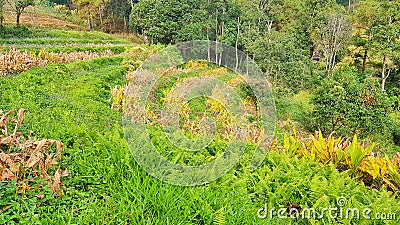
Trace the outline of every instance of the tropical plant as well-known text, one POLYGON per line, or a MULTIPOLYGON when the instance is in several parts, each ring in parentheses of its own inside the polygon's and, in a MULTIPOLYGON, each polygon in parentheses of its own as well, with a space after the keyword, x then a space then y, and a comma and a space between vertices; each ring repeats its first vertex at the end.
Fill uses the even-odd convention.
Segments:
MULTIPOLYGON (((294 135, 289 136, 285 134, 284 139, 283 149, 288 155, 295 156, 306 157, 318 162, 322 165, 331 164, 341 171, 348 171, 352 176, 357 177, 366 184, 376 188, 381 188, 381 186, 385 186, 390 190, 398 192, 400 191, 400 166, 400 154, 398 153, 394 159, 391 161, 387 155, 382 156, 378 153, 376 157, 373 151, 375 144, 366 147, 364 143, 359 143, 356 134, 353 138, 352 141, 334 137, 333 133, 327 138, 323 137, 322 132, 318 132, 313 136, 311 136, 311 141, 304 141, 296 136, 296 130, 294 130, 294 135)), ((274 149, 280 149, 279 146, 273 145, 274 149)))

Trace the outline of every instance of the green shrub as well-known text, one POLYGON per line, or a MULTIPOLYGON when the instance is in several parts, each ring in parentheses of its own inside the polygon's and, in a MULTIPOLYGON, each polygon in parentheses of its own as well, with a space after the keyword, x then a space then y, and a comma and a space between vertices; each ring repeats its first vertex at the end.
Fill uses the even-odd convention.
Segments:
POLYGON ((318 90, 312 100, 314 106, 314 111, 310 114, 311 120, 308 125, 310 130, 322 130, 324 134, 328 134, 334 131, 343 136, 350 136, 357 134, 364 138, 370 137, 373 141, 392 144, 394 143, 394 132, 398 129, 391 121, 389 114, 393 109, 393 102, 385 93, 380 90, 380 86, 375 79, 358 77, 359 71, 352 67, 344 67, 337 70, 332 78, 327 78, 324 83, 318 90))
POLYGON ((14 38, 26 38, 30 37, 33 33, 32 30, 26 27, 22 26, 1 26, 0 29, 0 37, 1 39, 14 38))

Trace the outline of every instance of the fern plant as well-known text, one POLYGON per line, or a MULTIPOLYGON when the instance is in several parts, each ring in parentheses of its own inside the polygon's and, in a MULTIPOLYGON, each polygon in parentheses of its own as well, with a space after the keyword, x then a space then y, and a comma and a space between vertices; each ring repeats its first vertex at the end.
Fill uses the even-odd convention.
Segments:
POLYGON ((222 208, 218 210, 215 214, 215 218, 213 222, 213 224, 218 225, 222 225, 226 224, 225 215, 225 207, 222 207, 222 208))

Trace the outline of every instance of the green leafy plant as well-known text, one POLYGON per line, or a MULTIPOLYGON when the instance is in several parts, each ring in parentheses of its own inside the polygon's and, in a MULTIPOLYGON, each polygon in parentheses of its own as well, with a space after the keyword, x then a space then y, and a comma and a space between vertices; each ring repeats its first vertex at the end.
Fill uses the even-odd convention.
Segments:
POLYGON ((215 214, 215 218, 213 222, 213 224, 218 225, 222 225, 226 224, 225 215, 225 209, 223 206, 222 208, 218 210, 215 214))
MULTIPOLYGON (((296 132, 294 129, 294 135, 289 136, 285 134, 283 148, 287 154, 293 156, 297 155, 301 157, 306 157, 318 162, 322 165, 331 164, 341 171, 349 171, 352 176, 357 176, 366 184, 370 185, 374 182, 374 187, 379 188, 383 185, 394 191, 400 191, 399 186, 400 185, 399 180, 399 154, 395 158, 392 162, 387 155, 383 156, 379 154, 375 158, 373 151, 375 144, 366 147, 358 142, 357 135, 353 137, 352 141, 348 140, 342 140, 342 137, 336 138, 332 134, 327 138, 323 138, 322 132, 318 132, 313 136, 311 136, 311 141, 304 141, 296 137, 296 132)), ((275 150, 280 148, 274 145, 275 150)))

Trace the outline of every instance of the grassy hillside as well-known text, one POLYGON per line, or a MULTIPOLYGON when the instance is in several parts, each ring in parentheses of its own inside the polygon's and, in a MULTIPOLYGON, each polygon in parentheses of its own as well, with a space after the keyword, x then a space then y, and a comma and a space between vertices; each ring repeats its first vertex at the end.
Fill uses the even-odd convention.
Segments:
POLYGON ((48 29, 29 27, 4 27, 0 29, 0 44, 4 48, 9 48, 13 47, 17 48, 40 47, 74 46, 95 45, 125 45, 132 44, 132 42, 124 38, 117 37, 112 35, 101 32, 91 31, 66 30, 54 29, 48 29))
MULTIPOLYGON (((80 25, 73 21, 67 20, 68 18, 63 17, 58 14, 51 8, 47 6, 44 7, 39 5, 40 6, 33 7, 31 6, 27 7, 21 15, 20 21, 21 25, 25 26, 29 26, 41 28, 54 29, 70 29, 84 31, 90 30, 87 27, 80 25)), ((16 25, 16 18, 15 13, 11 13, 11 9, 6 5, 6 9, 4 13, 4 25, 11 26, 16 25)))
MULTIPOLYGON (((152 54, 166 46, 142 44, 143 39, 135 35, 109 34, 98 31, 91 31, 62 14, 45 8, 28 7, 21 17, 22 26, 16 26, 12 14, 5 13, 5 26, 0 28, 0 116, 12 109, 26 109, 25 120, 18 131, 27 136, 32 131, 31 140, 53 139, 61 141, 65 148, 60 163, 47 168, 50 175, 56 174, 57 168, 70 172, 60 178, 61 191, 57 192, 51 185, 53 180, 37 175, 47 171, 32 171, 30 166, 20 166, 15 179, 6 179, 5 155, 9 156, 25 150, 23 145, 10 147, 1 143, 5 132, 0 122, 0 224, 198 224, 302 224, 306 225, 323 224, 400 224, 400 153, 395 157, 385 157, 384 152, 395 156, 399 147, 390 142, 373 147, 371 142, 357 143, 356 139, 335 139, 309 135, 320 122, 310 117, 318 105, 315 97, 323 96, 320 102, 332 104, 332 115, 345 115, 354 105, 344 109, 333 106, 342 98, 358 99, 360 92, 367 109, 379 97, 362 91, 368 86, 350 85, 359 81, 351 76, 357 73, 345 66, 329 77, 333 92, 324 93, 324 73, 311 66, 307 84, 298 76, 308 76, 304 68, 298 68, 298 58, 278 58, 275 62, 284 62, 277 69, 288 70, 295 77, 274 77, 274 91, 278 122, 275 140, 262 164, 254 172, 248 169, 255 147, 255 141, 247 141, 245 152, 238 163, 225 175, 213 182, 193 187, 184 187, 167 184, 149 175, 135 160, 126 142, 122 121, 121 105, 128 78, 152 54), (317 215, 304 218, 290 218, 290 210, 297 207, 304 211, 311 208, 316 210, 317 215), (328 208, 336 208, 345 214, 336 217, 328 215, 328 208), (339 92, 348 85, 355 88, 354 92, 339 92), (345 215, 355 209, 360 210, 360 216, 345 215), (368 219, 363 214, 363 210, 369 210, 368 219), (275 79, 283 79, 285 84, 280 83, 275 79)), ((248 111, 255 113, 257 108, 253 93, 233 71, 203 62, 191 62, 167 71, 150 95, 155 104, 148 107, 157 112, 177 83, 193 77, 210 76, 226 83, 238 93, 248 111)), ((187 152, 171 143, 162 130, 159 115, 149 113, 152 120, 147 126, 150 139, 159 153, 169 160, 182 165, 199 165, 214 159, 224 151, 230 134, 217 136, 210 145, 198 152, 187 152)), ((217 110, 210 110, 208 98, 202 97, 189 102, 182 111, 181 127, 188 138, 198 138, 198 121, 208 115, 215 116, 217 130, 225 128, 231 119, 214 112, 226 110, 220 103, 212 102, 217 110)), ((246 40, 255 45, 256 56, 262 56, 264 50, 269 51, 271 42, 280 42, 275 48, 288 48, 284 52, 293 53, 291 44, 269 35, 264 41, 270 44, 246 40)), ((227 25, 227 34, 236 30, 236 16, 233 24, 227 25)), ((396 110, 389 115, 400 124, 400 114, 396 110)), ((248 122, 256 121, 256 115, 249 115, 248 122)), ((274 61, 262 61, 265 67, 274 61)), ((268 56, 276 56, 272 49, 268 56)), ((381 141, 387 136, 379 136, 381 141)), ((370 118, 376 119, 374 113, 370 118)))
MULTIPOLYGON (((281 224, 281 219, 259 219, 256 212, 266 204, 271 207, 285 207, 286 201, 300 203, 304 206, 319 208, 336 204, 336 198, 343 196, 349 200, 347 207, 368 207, 377 212, 400 212, 397 200, 386 191, 371 190, 330 166, 321 167, 316 163, 304 158, 290 157, 280 152, 271 152, 261 167, 251 174, 247 169, 245 159, 230 172, 217 181, 207 185, 196 187, 181 187, 169 185, 147 175, 135 162, 124 140, 120 113, 111 109, 110 94, 110 87, 124 83, 125 68, 121 65, 122 57, 114 57, 74 63, 67 65, 54 65, 30 70, 19 75, 0 78, 0 108, 4 110, 24 107, 28 110, 26 122, 22 131, 33 130, 35 137, 57 139, 63 141, 67 145, 61 167, 70 169, 70 176, 64 178, 63 198, 55 198, 49 189, 34 189, 26 193, 15 194, 16 187, 13 183, 1 182, 0 207, 12 206, 0 215, 0 223, 11 224, 31 224, 38 223, 61 224, 230 224, 281 224), (45 194, 45 199, 38 198, 39 194, 45 194)), ((340 224, 346 221, 352 224, 360 224, 358 220, 342 220, 334 221, 326 219, 313 221, 317 224, 327 223, 340 224)), ((303 219, 298 221, 290 219, 284 223, 301 224, 311 224, 311 220, 303 219)), ((382 220, 374 224, 383 224, 382 220)), ((397 221, 385 221, 393 224, 397 221)))

